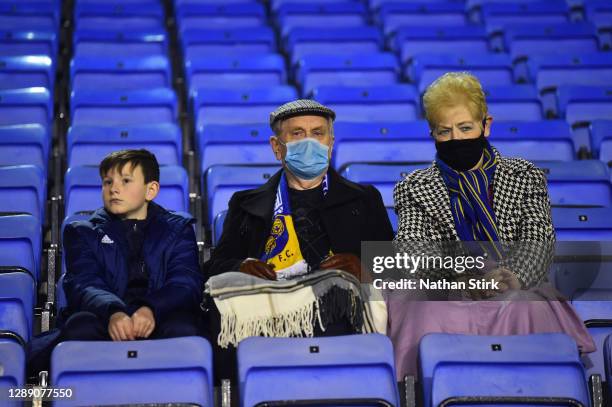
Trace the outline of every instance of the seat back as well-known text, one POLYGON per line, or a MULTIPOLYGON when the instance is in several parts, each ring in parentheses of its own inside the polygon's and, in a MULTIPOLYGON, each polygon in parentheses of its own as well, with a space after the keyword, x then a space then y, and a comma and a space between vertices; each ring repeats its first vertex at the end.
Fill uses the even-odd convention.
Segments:
POLYGON ((388 337, 378 334, 315 338, 273 338, 253 337, 243 340, 238 347, 238 363, 241 405, 252 406, 266 401, 307 400, 355 400, 355 405, 362 405, 357 400, 361 399, 373 399, 382 400, 394 406, 399 406, 399 398, 396 384, 392 345, 388 337), (362 385, 364 377, 368 377, 368 386, 362 385), (273 353, 267 352, 266 349, 274 349, 273 353), (333 383, 334 385, 322 385, 322 383, 333 383))
POLYGON ((419 347, 420 369, 425 406, 437 406, 449 398, 474 396, 485 397, 548 397, 569 398, 579 402, 584 406, 590 406, 588 389, 585 375, 574 340, 565 334, 547 334, 496 336, 484 336, 449 334, 428 334, 422 338, 419 347))
POLYGON ((73 399, 56 401, 56 406, 107 404, 189 403, 201 406, 213 406, 212 351, 209 342, 200 337, 183 337, 180 338, 126 342, 92 342, 70 341, 59 344, 53 351, 51 361, 51 382, 54 387, 69 388, 73 389, 73 399))
POLYGON ((0 266, 9 267, 19 267, 24 269, 33 276, 37 282, 40 273, 40 265, 42 249, 42 239, 41 226, 39 221, 35 216, 27 214, 22 214, 0 213, 0 266))
POLYGON ((172 123, 165 123, 154 125, 95 126, 81 125, 71 126, 68 131, 67 140, 67 167, 71 167, 87 165, 98 165, 106 155, 114 151, 128 149, 137 149, 144 148, 155 154, 157 160, 160 165, 180 165, 182 161, 182 137, 181 132, 177 125, 172 123))
MULTIPOLYGON (((17 335, 25 342, 29 341, 32 334, 35 297, 35 283, 32 277, 29 273, 21 271, 7 272, 0 272, 0 331, 8 331, 17 335)), ((0 337, 0 343, 4 342, 0 337)))

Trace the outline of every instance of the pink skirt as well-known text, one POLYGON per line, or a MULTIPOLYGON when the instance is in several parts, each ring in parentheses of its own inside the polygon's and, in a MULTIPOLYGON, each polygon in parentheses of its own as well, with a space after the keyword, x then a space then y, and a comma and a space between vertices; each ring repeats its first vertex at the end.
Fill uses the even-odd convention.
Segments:
POLYGON ((388 293, 385 297, 388 309, 388 334, 394 346, 395 358, 398 380, 402 380, 404 375, 417 375, 417 358, 419 341, 427 333, 443 333, 481 335, 518 335, 538 333, 565 333, 574 338, 581 353, 593 352, 596 348, 592 338, 583 323, 570 304, 560 299, 553 289, 539 289, 534 291, 516 292, 523 298, 509 300, 511 293, 506 293, 492 301, 431 301, 415 300, 414 296, 409 297, 401 292, 388 293))

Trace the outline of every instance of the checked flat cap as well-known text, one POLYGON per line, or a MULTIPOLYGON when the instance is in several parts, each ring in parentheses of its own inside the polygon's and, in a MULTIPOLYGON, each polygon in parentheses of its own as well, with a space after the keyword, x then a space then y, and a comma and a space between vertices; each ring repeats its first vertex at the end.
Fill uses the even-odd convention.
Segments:
POLYGON ((335 120, 336 115, 334 111, 313 100, 307 99, 300 99, 283 104, 270 114, 270 126, 273 127, 276 122, 280 120, 284 120, 292 117, 310 115, 321 116, 335 120))

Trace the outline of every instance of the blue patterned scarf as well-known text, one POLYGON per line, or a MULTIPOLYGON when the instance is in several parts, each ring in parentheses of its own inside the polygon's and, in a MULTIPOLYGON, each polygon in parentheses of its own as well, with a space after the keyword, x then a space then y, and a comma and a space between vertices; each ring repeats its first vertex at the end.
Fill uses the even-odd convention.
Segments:
POLYGON ((457 233, 461 241, 487 241, 491 242, 498 241, 498 233, 497 224, 494 212, 489 200, 489 191, 497 165, 497 158, 488 142, 484 151, 483 165, 478 170, 458 171, 454 170, 436 156, 436 163, 441 171, 442 177, 449 191, 451 207, 457 233))

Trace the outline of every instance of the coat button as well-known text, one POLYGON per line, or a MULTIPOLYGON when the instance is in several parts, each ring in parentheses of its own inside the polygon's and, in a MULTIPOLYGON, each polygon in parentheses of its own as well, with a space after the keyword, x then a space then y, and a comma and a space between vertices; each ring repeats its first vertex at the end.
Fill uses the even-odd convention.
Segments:
POLYGON ((352 213, 353 216, 358 216, 360 213, 359 209, 355 208, 353 208, 351 213, 352 213))

